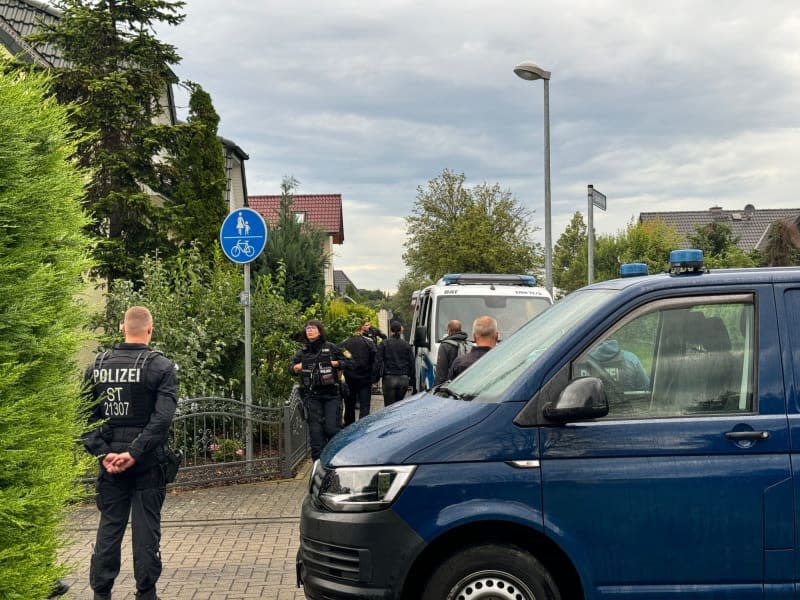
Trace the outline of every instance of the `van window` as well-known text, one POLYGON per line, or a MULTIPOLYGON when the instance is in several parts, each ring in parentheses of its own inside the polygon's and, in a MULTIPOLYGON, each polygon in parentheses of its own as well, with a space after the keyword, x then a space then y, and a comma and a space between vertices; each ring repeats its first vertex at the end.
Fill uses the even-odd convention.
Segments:
POLYGON ((500 343, 477 363, 446 385, 448 389, 466 399, 474 399, 484 402, 494 402, 530 367, 552 346, 561 340, 583 321, 591 310, 601 310, 604 303, 612 301, 618 291, 609 289, 588 289, 574 292, 529 321, 510 337, 500 343))
POLYGON ((548 309, 550 305, 549 299, 544 297, 522 296, 507 296, 493 295, 471 296, 461 294, 452 296, 443 296, 439 298, 436 321, 441 331, 437 331, 437 336, 443 337, 446 333, 447 322, 455 318, 461 322, 463 330, 470 334, 474 320, 482 315, 489 314, 497 319, 501 340, 507 338, 518 329, 532 318, 548 309))
MULTIPOLYGON (((800 390, 800 290, 796 289, 789 289, 784 292, 784 297, 786 309, 786 323, 789 339, 790 349, 794 374, 795 388, 800 390)), ((795 394, 795 404, 800 400, 800 395, 795 394)), ((796 404, 795 407, 800 410, 800 405, 796 404)))
POLYGON ((745 413, 753 411, 754 335, 754 311, 750 296, 730 298, 703 298, 690 301, 662 301, 640 310, 619 324, 587 349, 572 365, 572 377, 597 376, 603 381, 610 408, 607 419, 662 417, 715 413, 745 413))

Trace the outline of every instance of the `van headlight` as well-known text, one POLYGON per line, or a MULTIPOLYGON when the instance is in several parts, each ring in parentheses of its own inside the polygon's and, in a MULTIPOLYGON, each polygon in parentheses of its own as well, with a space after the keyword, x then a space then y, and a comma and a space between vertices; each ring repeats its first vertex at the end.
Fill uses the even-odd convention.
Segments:
POLYGON ((329 510, 337 512, 361 512, 382 510, 391 504, 409 481, 417 466, 393 466, 347 467, 326 470, 320 464, 316 464, 312 478, 319 480, 319 487, 315 486, 317 500, 329 510))

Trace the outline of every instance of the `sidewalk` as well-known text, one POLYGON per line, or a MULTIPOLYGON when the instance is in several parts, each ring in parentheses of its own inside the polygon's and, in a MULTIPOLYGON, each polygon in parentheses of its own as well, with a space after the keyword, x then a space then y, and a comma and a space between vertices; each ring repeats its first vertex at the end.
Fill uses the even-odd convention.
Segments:
MULTIPOLYGON (((162 530, 161 551, 164 569, 158 584, 158 593, 162 600, 305 600, 302 589, 296 587, 295 559, 299 544, 299 520, 301 505, 307 491, 311 459, 303 463, 293 479, 192 490, 173 489, 168 492, 162 513, 162 530)), ((93 595, 88 583, 89 563, 100 514, 92 503, 74 508, 67 523, 72 542, 61 552, 61 559, 74 568, 64 580, 72 586, 67 598, 74 600, 92 600, 93 595)), ((113 590, 113 600, 133 600, 135 589, 132 567, 129 526, 123 542, 121 571, 113 590)), ((381 396, 372 396, 373 413, 383 407, 381 396)))
MULTIPOLYGON (((173 490, 168 493, 162 513, 162 537, 161 550, 164 569, 158 585, 159 596, 164 600, 239 600, 252 599, 305 600, 302 590, 295 587, 295 558, 299 543, 299 518, 302 501, 306 493, 311 462, 307 459, 294 479, 193 490, 173 490)), ((61 559, 76 566, 65 580, 72 585, 68 598, 79 600, 92 600, 92 592, 88 584, 89 561, 100 515, 94 505, 83 505, 75 509, 69 520, 69 529, 74 541, 62 554, 61 559)), ((135 583, 133 578, 129 527, 122 547, 122 568, 114 587, 113 600, 134 599, 135 583)))

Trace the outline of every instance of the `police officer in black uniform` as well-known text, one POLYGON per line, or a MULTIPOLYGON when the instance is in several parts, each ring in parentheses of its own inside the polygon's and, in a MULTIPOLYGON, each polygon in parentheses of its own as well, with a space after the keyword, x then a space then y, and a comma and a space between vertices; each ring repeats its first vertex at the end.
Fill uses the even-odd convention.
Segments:
POLYGON ((319 320, 313 319, 307 322, 304 330, 305 344, 294 356, 289 366, 289 373, 300 376, 301 390, 308 425, 312 459, 318 459, 325 445, 339 430, 341 425, 342 409, 339 381, 340 371, 348 365, 348 361, 342 349, 327 340, 323 324, 319 320))
POLYGON ((89 419, 90 423, 103 422, 82 437, 86 449, 100 460, 97 484, 97 503, 101 516, 90 567, 90 585, 94 592, 94 600, 110 600, 112 588, 120 569, 122 539, 130 516, 132 531, 132 548, 137 600, 157 600, 156 583, 162 570, 159 546, 161 510, 166 495, 165 466, 165 450, 170 426, 176 410, 178 385, 176 365, 160 353, 150 350, 148 346, 152 335, 153 319, 147 308, 136 306, 128 309, 121 327, 126 341, 99 355, 86 371, 86 380, 96 404, 89 419))
POLYGON ((375 364, 374 381, 382 373, 382 388, 385 407, 403 399, 407 393, 408 387, 415 377, 415 369, 413 348, 401 337, 402 327, 401 323, 393 320, 390 325, 391 336, 379 345, 375 364))

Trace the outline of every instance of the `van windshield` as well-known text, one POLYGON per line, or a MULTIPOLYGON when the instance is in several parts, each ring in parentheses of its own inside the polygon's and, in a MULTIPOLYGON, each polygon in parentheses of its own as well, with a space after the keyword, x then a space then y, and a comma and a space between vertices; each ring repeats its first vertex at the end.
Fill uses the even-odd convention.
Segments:
POLYGON ((472 296, 460 294, 456 296, 440 296, 436 311, 436 324, 435 331, 441 335, 445 335, 448 321, 455 319, 460 321, 464 330, 469 332, 475 319, 483 315, 490 315, 497 319, 500 332, 500 339, 504 340, 531 319, 547 309, 551 305, 547 297, 523 296, 481 295, 472 296))
POLYGON ((495 402, 521 374, 537 361, 549 348, 564 336, 569 334, 588 314, 610 300, 618 291, 607 289, 588 289, 572 293, 530 321, 451 382, 445 383, 446 391, 442 394, 469 399, 477 399, 483 402, 495 402))

